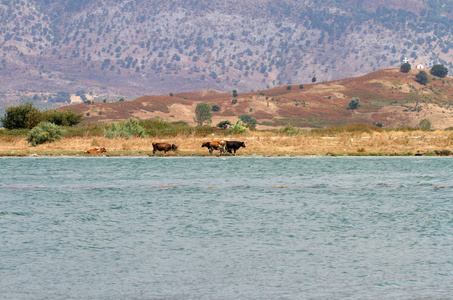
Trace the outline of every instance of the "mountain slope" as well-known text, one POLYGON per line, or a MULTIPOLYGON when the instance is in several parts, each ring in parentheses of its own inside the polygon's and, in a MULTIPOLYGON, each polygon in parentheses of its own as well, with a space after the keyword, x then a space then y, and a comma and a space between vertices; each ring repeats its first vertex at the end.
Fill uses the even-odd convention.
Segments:
POLYGON ((170 1, 153 0, 77 1, 32 0, 18 4, 14 1, 3 0, 0 5, 0 71, 0 100, 3 104, 26 100, 36 93, 81 92, 103 99, 133 98, 143 95, 176 93, 185 91, 209 89, 228 91, 235 89, 242 91, 266 89, 285 84, 307 84, 315 76, 319 82, 360 75, 387 67, 398 67, 404 57, 408 57, 413 65, 420 63, 427 66, 440 62, 451 67, 453 42, 451 28, 452 4, 448 1, 395 0, 367 1, 298 1, 294 0, 264 1, 243 0, 227 1, 188 0, 170 1))

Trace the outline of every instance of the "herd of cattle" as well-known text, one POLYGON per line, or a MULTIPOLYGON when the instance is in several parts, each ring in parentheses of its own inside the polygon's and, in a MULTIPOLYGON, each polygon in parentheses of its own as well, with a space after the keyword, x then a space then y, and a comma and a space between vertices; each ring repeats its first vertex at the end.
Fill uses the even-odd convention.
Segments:
MULTIPOLYGON (((229 141, 222 140, 218 141, 212 141, 203 143, 201 147, 207 147, 211 156, 214 150, 220 150, 220 155, 225 155, 228 151, 228 153, 236 155, 237 150, 242 147, 246 147, 244 142, 236 141, 229 141)), ((163 143, 156 143, 152 142, 154 155, 157 151, 164 151, 164 155, 169 151, 175 151, 179 148, 175 144, 163 143)), ((102 153, 107 152, 106 148, 102 147, 103 148, 96 147, 85 152, 88 154, 98 154, 102 153)))

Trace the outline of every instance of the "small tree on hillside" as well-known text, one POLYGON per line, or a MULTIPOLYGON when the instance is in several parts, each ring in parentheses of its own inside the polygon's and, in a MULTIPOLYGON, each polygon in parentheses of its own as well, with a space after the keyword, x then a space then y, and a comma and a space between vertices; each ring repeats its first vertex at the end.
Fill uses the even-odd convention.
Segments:
POLYGON ((312 79, 312 83, 315 83, 317 80, 315 76, 313 76, 312 79))
POLYGON ((199 125, 197 126, 202 126, 204 122, 205 123, 210 124, 212 121, 212 116, 211 109, 210 105, 204 102, 201 102, 196 106, 195 115, 194 121, 199 125))
POLYGON ((233 90, 232 94, 233 92, 233 97, 236 98, 238 97, 238 91, 237 90, 233 90))
POLYGON ((219 105, 215 104, 213 105, 212 106, 211 110, 215 112, 220 111, 221 107, 219 105))
POLYGON ((400 71, 404 73, 408 73, 411 69, 411 65, 408 63, 403 63, 400 68, 400 71))
POLYGON ((430 70, 430 74, 434 76, 437 76, 442 78, 446 76, 448 74, 448 70, 445 66, 440 64, 435 64, 430 70))
POLYGON ((427 118, 425 118, 420 121, 419 126, 422 130, 431 130, 431 125, 432 125, 430 120, 427 118))
POLYGON ((257 119, 254 118, 249 115, 245 114, 243 114, 239 116, 239 119, 244 123, 250 128, 255 128, 257 124, 257 119))
POLYGON ((428 76, 426 72, 424 71, 420 71, 416 76, 416 81, 423 85, 426 85, 428 82, 428 76))
POLYGON ((347 109, 350 110, 356 109, 360 107, 360 101, 358 97, 353 97, 350 101, 348 106, 347 109))

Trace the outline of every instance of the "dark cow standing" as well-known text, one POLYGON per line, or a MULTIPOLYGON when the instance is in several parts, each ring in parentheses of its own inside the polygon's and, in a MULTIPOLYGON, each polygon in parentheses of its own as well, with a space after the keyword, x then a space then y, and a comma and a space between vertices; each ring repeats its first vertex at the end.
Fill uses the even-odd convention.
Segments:
POLYGON ((210 154, 213 155, 213 150, 220 150, 220 154, 222 155, 224 153, 226 145, 226 142, 224 141, 209 141, 211 142, 207 142, 203 143, 201 147, 207 147, 209 151, 210 154))
POLYGON ((236 155, 236 151, 241 147, 246 147, 244 142, 236 141, 226 141, 226 145, 225 150, 229 152, 229 153, 233 153, 231 152, 234 151, 234 155, 236 155))
POLYGON ((172 150, 174 151, 177 150, 177 146, 175 144, 161 143, 152 143, 153 147, 153 153, 154 155, 156 151, 164 151, 164 154, 168 153, 166 152, 172 150))

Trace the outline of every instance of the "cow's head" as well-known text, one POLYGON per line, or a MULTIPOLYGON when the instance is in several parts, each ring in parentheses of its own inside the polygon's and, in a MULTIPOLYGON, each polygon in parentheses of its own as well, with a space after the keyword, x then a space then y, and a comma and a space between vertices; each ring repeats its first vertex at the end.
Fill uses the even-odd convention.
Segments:
POLYGON ((201 147, 208 147, 209 149, 209 142, 204 142, 201 147))
POLYGON ((177 150, 178 147, 174 144, 172 144, 171 147, 171 149, 176 150, 177 150))
POLYGON ((100 153, 107 152, 106 148, 104 147, 100 148, 99 151, 100 153))
POLYGON ((244 147, 245 148, 246 147, 244 142, 241 142, 240 147, 244 147))

